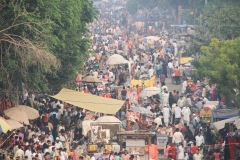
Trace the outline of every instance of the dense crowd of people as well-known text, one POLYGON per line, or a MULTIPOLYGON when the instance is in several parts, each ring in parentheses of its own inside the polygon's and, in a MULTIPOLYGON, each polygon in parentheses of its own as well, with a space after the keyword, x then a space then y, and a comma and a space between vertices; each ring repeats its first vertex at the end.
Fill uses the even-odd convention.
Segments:
MULTIPOLYGON (((77 87, 77 91, 108 98, 120 99, 126 102, 116 115, 122 122, 121 126, 124 130, 129 131, 144 129, 151 131, 157 134, 168 134, 168 140, 163 152, 159 152, 165 159, 192 160, 220 160, 221 156, 220 150, 222 146, 222 142, 213 129, 210 123, 199 117, 198 112, 203 106, 207 99, 216 100, 216 86, 210 87, 201 84, 198 79, 194 79, 189 85, 190 78, 193 71, 192 67, 185 67, 179 63, 179 55, 183 52, 186 47, 180 38, 171 34, 171 30, 166 19, 172 20, 170 16, 162 15, 156 10, 149 12, 146 10, 140 11, 137 17, 132 17, 132 21, 129 20, 130 16, 124 8, 125 4, 121 0, 114 3, 103 2, 96 4, 101 13, 98 19, 93 24, 89 24, 89 29, 92 33, 91 37, 92 41, 91 53, 87 59, 82 71, 85 72, 83 76, 79 75, 76 79, 77 87), (144 84, 135 86, 131 84, 131 80, 141 80, 144 78, 149 79, 155 77, 154 86, 161 90, 159 94, 148 97, 140 97, 140 92, 145 88, 144 84), (142 114, 142 119, 129 120, 126 115, 132 113, 131 108, 136 106, 139 107, 144 107, 153 113, 150 123, 146 121, 147 115, 142 114), (111 66, 106 64, 107 59, 114 54, 120 54, 129 62, 125 64, 111 66), (86 83, 81 82, 82 77, 91 75, 105 82, 104 84, 86 83), (172 79, 176 84, 176 88, 182 88, 178 90, 169 91, 167 84, 167 79, 172 79), (137 99, 130 99, 128 92, 130 90, 136 93, 137 99), (147 36, 157 37, 157 40, 145 40, 147 36), (192 95, 198 96, 198 99, 193 100, 192 95), (122 88, 120 92, 116 89, 118 87, 122 88), (210 98, 206 90, 210 90, 210 98), (123 6, 121 9, 115 9, 119 6, 123 6), (144 23, 137 24, 140 20, 144 23), (211 146, 206 148, 206 144, 211 146)), ((100 157, 95 157, 94 154, 87 152, 87 145, 89 141, 89 136, 82 133, 82 122, 87 119, 90 111, 47 97, 37 99, 34 94, 29 93, 28 97, 22 103, 34 107, 39 111, 40 118, 30 122, 32 123, 14 132, 9 132, 5 138, 9 136, 8 142, 3 145, 2 149, 6 150, 5 159, 24 159, 29 160, 58 159, 65 160, 70 159, 97 160, 128 160, 139 159, 139 157, 133 155, 127 151, 116 153, 112 151, 104 151, 100 157)), ((90 119, 95 120, 105 114, 92 112, 90 119)), ((157 153, 150 151, 150 155, 149 159, 157 160, 157 153)), ((156 136, 152 136, 152 145, 157 143, 156 136)))

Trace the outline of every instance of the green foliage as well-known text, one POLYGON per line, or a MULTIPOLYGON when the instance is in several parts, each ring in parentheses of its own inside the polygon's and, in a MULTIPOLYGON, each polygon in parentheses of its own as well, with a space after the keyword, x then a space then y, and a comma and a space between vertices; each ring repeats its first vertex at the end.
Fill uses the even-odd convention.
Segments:
POLYGON ((23 81, 26 85, 28 90, 46 90, 53 85, 59 89, 64 84, 71 79, 75 79, 77 74, 77 70, 83 63, 88 51, 89 44, 87 24, 92 22, 96 16, 97 10, 93 7, 93 3, 87 0, 70 0, 52 0, 48 1, 44 0, 2 0, 0 7, 0 62, 0 74, 2 86, 0 86, 1 90, 7 90, 7 94, 18 89, 21 89, 21 84, 23 81))
POLYGON ((201 57, 200 62, 196 62, 196 61, 192 63, 197 69, 197 74, 200 78, 201 77, 209 78, 211 84, 217 84, 217 87, 219 92, 224 94, 227 98, 233 100, 238 106, 240 103, 240 98, 238 94, 237 94, 240 89, 240 60, 239 62, 240 54, 240 38, 235 38, 237 39, 231 40, 221 41, 217 39, 212 39, 212 40, 209 46, 203 46, 202 45, 201 50, 205 55, 201 57))
POLYGON ((218 8, 218 7, 214 5, 210 5, 206 10, 204 13, 204 19, 206 26, 214 37, 222 39, 233 39, 239 36, 240 36, 240 25, 239 27, 240 21, 240 17, 239 19, 240 13, 240 8, 239 6, 229 5, 231 4, 227 5, 223 5, 222 7, 218 8))

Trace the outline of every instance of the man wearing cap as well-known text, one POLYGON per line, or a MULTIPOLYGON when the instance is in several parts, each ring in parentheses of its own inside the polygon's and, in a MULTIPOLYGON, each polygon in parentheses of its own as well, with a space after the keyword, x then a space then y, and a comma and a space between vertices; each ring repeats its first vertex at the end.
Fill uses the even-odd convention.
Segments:
POLYGON ((58 151, 59 148, 63 148, 62 142, 58 141, 60 140, 58 136, 56 139, 55 147, 58 151))

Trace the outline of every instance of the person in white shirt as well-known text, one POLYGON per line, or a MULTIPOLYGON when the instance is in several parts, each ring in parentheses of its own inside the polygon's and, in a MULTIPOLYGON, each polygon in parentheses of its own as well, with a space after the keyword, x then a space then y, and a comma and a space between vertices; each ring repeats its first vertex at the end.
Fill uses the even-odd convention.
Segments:
POLYGON ((185 104, 185 99, 184 101, 183 96, 180 96, 180 98, 177 103, 180 108, 182 108, 185 104))
POLYGON ((56 149, 63 148, 62 142, 58 141, 60 140, 58 136, 56 139, 55 147, 56 149))
POLYGON ((32 155, 31 146, 29 145, 27 150, 25 152, 25 156, 29 157, 28 158, 28 160, 32 160, 32 155))
POLYGON ((186 90, 187 86, 187 80, 183 80, 185 81, 182 83, 182 93, 184 94, 186 90))
POLYGON ((177 159, 182 160, 180 159, 184 159, 184 148, 182 142, 180 142, 177 150, 178 154, 177 155, 177 159))
POLYGON ((168 64, 168 77, 170 77, 172 75, 173 71, 173 63, 170 61, 168 64))
POLYGON ((188 127, 190 120, 190 116, 191 112, 189 106, 188 105, 184 107, 183 107, 182 111, 184 123, 188 124, 187 125, 188 127))
POLYGON ((68 156, 66 152, 66 148, 62 149, 61 147, 60 150, 60 160, 67 160, 68 158, 68 156))
POLYGON ((165 126, 168 126, 170 114, 170 110, 167 106, 165 103, 163 110, 162 109, 164 121, 165 126))
POLYGON ((152 77, 154 73, 154 69, 151 67, 148 72, 150 79, 152 77))
POLYGON ((17 147, 19 148, 16 152, 14 156, 15 160, 18 156, 21 160, 22 159, 24 158, 24 152, 20 145, 17 147))
POLYGON ((98 73, 95 69, 92 73, 92 74, 96 79, 98 77, 98 73))
POLYGON ((180 122, 181 114, 182 110, 181 109, 177 104, 175 110, 174 108, 175 120, 175 124, 179 124, 180 122))
POLYGON ((169 102, 169 95, 167 91, 165 89, 162 96, 163 101, 162 99, 162 103, 164 104, 168 104, 169 102))
POLYGON ((179 67, 179 63, 178 60, 176 60, 174 65, 175 67, 179 67))
POLYGON ((199 149, 196 149, 196 153, 193 155, 193 159, 196 160, 202 160, 202 156, 199 152, 199 149))
POLYGON ((157 126, 162 125, 162 117, 161 116, 157 116, 157 118, 155 118, 154 122, 157 123, 157 126))
POLYGON ((142 74, 143 72, 144 74, 145 70, 144 64, 143 66, 142 64, 140 70, 142 74))
POLYGON ((201 134, 201 132, 199 132, 197 136, 195 138, 196 142, 196 146, 201 146, 204 142, 204 138, 201 134))
POLYGON ((176 130, 174 134, 173 135, 173 141, 175 144, 176 145, 180 144, 179 143, 184 141, 184 139, 183 135, 179 130, 179 128, 176 128, 176 130))

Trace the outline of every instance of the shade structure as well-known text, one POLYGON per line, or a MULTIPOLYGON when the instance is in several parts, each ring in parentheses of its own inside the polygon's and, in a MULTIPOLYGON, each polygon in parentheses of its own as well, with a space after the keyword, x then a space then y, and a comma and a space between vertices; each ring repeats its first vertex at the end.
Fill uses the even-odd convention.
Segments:
POLYGON ((226 122, 227 123, 232 122, 238 120, 240 117, 239 116, 235 116, 237 117, 234 117, 227 119, 219 121, 213 123, 213 127, 215 130, 219 130, 223 128, 224 128, 226 122))
POLYGON ((81 81, 83 82, 92 83, 101 83, 102 81, 96 77, 94 76, 88 76, 84 77, 81 81))
POLYGON ((5 118, 1 117, 0 118, 0 125, 2 132, 7 133, 5 132, 10 131, 13 129, 11 127, 5 118))
POLYGON ((152 41, 156 41, 160 39, 160 37, 152 36, 147 36, 149 37, 144 37, 147 39, 152 41))
POLYGON ((143 90, 142 91, 140 94, 140 97, 149 97, 160 93, 161 92, 160 88, 154 87, 149 87, 147 88, 146 88, 143 90))
POLYGON ((27 125, 29 124, 29 121, 28 116, 23 110, 15 109, 7 109, 9 110, 5 110, 4 113, 5 115, 11 119, 15 120, 21 123, 23 123, 27 125))
POLYGON ((208 108, 212 110, 217 109, 217 107, 215 105, 211 104, 205 104, 203 108, 208 108))
POLYGON ((64 88, 56 95, 51 97, 73 105, 78 107, 86 109, 91 111, 109 114, 114 114, 121 108, 124 103, 124 101, 120 100, 111 99, 103 97, 101 97, 93 95, 80 92, 64 88))
POLYGON ((117 6, 115 9, 115 10, 119 10, 125 8, 121 6, 117 6))
POLYGON ((124 64, 126 63, 126 61, 121 55, 117 54, 112 54, 114 55, 110 56, 106 62, 107 65, 124 64))
POLYGON ((22 124, 15 120, 9 119, 7 121, 11 128, 13 129, 17 129, 23 127, 23 124, 22 124))
POLYGON ((143 107, 134 107, 130 109, 131 111, 143 114, 148 114, 152 115, 153 113, 149 110, 143 107))
POLYGON ((31 107, 23 105, 18 105, 18 106, 8 109, 5 111, 3 112, 6 114, 8 114, 8 112, 15 112, 22 111, 26 113, 27 114, 27 118, 31 120, 33 120, 39 118, 39 112, 35 109, 31 107))
POLYGON ((117 118, 113 116, 104 116, 99 118, 94 122, 103 123, 121 123, 121 121, 117 118))

